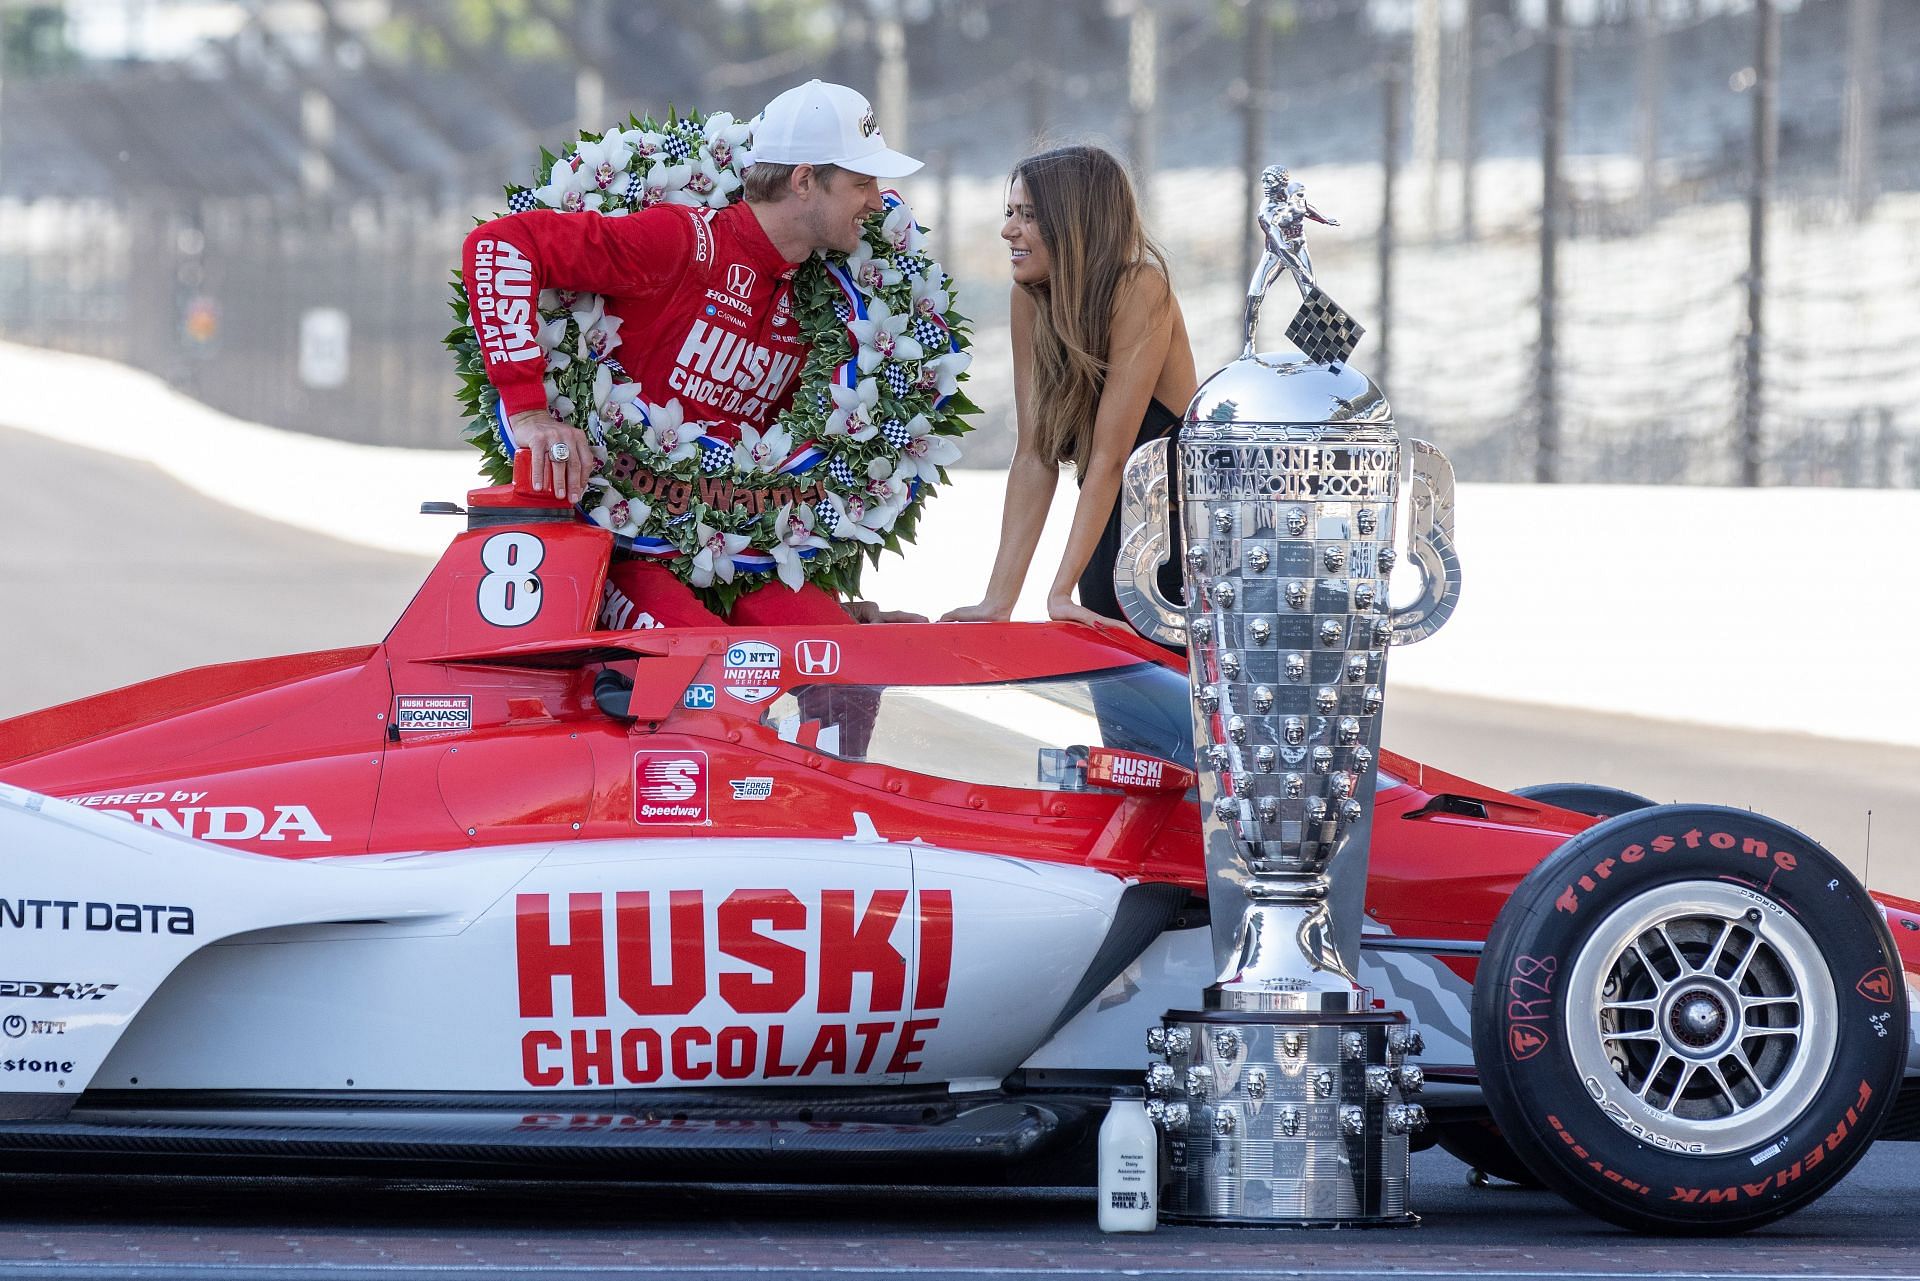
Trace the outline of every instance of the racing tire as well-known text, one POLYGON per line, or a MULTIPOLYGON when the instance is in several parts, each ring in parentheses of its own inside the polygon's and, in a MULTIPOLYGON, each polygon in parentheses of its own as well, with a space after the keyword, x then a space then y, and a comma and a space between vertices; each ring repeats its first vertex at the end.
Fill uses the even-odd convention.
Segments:
POLYGON ((1649 798, 1626 790, 1602 785, 1574 783, 1550 783, 1533 785, 1512 791, 1513 795, 1589 816, 1607 818, 1653 806, 1657 803, 1649 798))
POLYGON ((1475 980, 1474 1056, 1490 1114, 1525 1166, 1568 1200, 1603 1219, 1640 1232, 1721 1235, 1750 1229, 1803 1208, 1836 1183, 1864 1153, 1894 1104, 1905 1066, 1908 1016, 1901 966, 1885 921, 1863 888, 1838 860, 1798 831, 1751 812, 1715 806, 1666 804, 1611 818, 1568 841, 1522 881, 1494 923, 1475 980))

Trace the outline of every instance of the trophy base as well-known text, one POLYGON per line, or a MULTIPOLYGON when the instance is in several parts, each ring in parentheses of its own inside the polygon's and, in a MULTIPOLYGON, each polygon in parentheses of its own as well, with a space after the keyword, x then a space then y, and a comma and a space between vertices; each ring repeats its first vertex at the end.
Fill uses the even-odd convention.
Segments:
POLYGON ((1165 1060, 1149 1069, 1150 1111, 1162 1135, 1162 1219, 1182 1223, 1277 1227, 1411 1226, 1409 1135, 1426 1123, 1423 1109, 1404 1100, 1422 1087, 1420 1071, 1405 1061, 1419 1050, 1419 1037, 1398 1011, 1258 1011, 1209 1009, 1168 1012, 1150 1044, 1165 1060))

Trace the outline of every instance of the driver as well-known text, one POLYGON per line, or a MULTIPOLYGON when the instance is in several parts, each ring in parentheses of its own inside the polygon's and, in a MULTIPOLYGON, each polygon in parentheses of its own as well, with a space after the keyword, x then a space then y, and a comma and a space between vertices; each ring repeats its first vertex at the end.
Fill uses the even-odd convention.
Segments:
MULTIPOLYGON (((883 208, 879 179, 911 175, 922 163, 886 147, 867 99, 853 89, 815 79, 774 97, 754 123, 754 163, 745 171, 743 199, 719 211, 661 203, 618 219, 536 210, 499 217, 476 227, 464 241, 463 267, 474 317, 530 310, 544 288, 602 294, 609 314, 623 321, 620 357, 650 403, 679 399, 687 422, 724 439, 738 440, 740 423, 764 429, 789 405, 807 354, 791 307, 795 267, 819 249, 849 254, 859 247, 864 220, 883 208)), ((530 451, 532 487, 578 503, 585 494, 592 456, 586 435, 550 413, 544 388, 545 358, 530 325, 503 325, 482 340, 486 375, 498 391, 510 449, 530 451)), ((721 626, 690 588, 661 563, 618 556, 609 572, 603 626, 721 626)), ((746 625, 829 624, 880 618, 871 602, 842 603, 812 582, 795 591, 771 580, 740 598, 729 621, 746 625)))

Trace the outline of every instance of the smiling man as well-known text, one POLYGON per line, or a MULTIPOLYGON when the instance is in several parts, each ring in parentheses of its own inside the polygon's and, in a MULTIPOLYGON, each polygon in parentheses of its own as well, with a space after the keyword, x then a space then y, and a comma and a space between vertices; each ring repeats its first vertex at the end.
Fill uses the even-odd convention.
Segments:
MULTIPOLYGON (((605 295, 608 312, 622 321, 621 361, 652 404, 678 399, 687 422, 736 441, 742 424, 764 430, 790 402, 807 352, 791 307, 792 273, 816 250, 850 253, 859 246, 864 219, 883 208, 878 179, 911 175, 922 162, 887 148, 866 97, 845 86, 813 80, 773 98, 753 124, 753 165, 745 172, 743 200, 719 211, 662 203, 619 219, 535 209, 481 223, 466 239, 462 266, 477 315, 485 292, 502 288, 500 263, 512 262, 518 296, 531 299, 547 288, 605 295)), ((533 488, 578 502, 585 494, 592 453, 584 433, 550 413, 543 385, 544 352, 529 346, 486 351, 486 374, 499 393, 514 449, 530 451, 533 488)), ((622 560, 611 577, 627 625, 708 625, 715 621, 684 584, 659 565, 622 560)), ((732 620, 746 623, 845 622, 848 615, 829 593, 811 584, 798 593, 774 582, 741 598, 732 620)))

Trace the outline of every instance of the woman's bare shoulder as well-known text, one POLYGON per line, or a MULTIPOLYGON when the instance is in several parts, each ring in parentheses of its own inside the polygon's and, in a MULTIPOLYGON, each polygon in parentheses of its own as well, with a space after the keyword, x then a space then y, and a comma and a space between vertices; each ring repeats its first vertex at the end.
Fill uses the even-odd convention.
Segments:
POLYGON ((1165 275, 1153 265, 1142 264, 1127 273, 1115 287, 1112 309, 1112 327, 1117 332, 1149 333, 1157 327, 1180 324, 1178 302, 1165 275))

